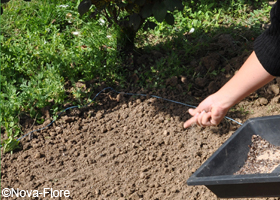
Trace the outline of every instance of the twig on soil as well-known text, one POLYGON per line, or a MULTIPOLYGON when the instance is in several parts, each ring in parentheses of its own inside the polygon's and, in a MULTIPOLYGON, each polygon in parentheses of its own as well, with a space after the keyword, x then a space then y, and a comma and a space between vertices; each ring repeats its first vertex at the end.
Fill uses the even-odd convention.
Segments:
MULTIPOLYGON (((37 113, 33 122, 32 126, 30 128, 32 131, 32 127, 33 128, 37 118, 38 114, 39 113, 37 113)), ((29 140, 32 140, 33 138, 33 133, 30 133, 29 136, 29 140)))

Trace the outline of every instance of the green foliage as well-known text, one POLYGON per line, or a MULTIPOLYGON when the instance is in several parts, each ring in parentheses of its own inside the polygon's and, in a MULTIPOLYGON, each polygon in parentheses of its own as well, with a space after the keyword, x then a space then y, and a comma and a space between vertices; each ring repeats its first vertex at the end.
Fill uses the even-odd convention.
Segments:
POLYGON ((14 150, 19 149, 20 149, 19 145, 19 141, 18 141, 11 136, 8 140, 4 141, 4 147, 3 145, 4 151, 4 153, 11 152, 11 154, 14 150))
MULTIPOLYGON (((120 83, 121 75, 114 75, 118 69, 115 65, 119 62, 116 56, 114 39, 115 35, 111 33, 97 22, 89 22, 87 25, 85 20, 79 19, 79 13, 76 11, 77 5, 68 1, 55 1, 50 0, 42 2, 31 1, 29 4, 22 1, 11 1, 5 5, 5 11, 1 17, 1 72, 0 76, 1 86, 1 110, 0 121, 2 129, 4 129, 9 139, 3 142, 5 149, 11 150, 17 144, 15 140, 22 132, 19 124, 21 116, 26 115, 32 118, 36 118, 37 123, 44 123, 42 114, 40 110, 48 106, 53 112, 50 114, 55 115, 57 111, 62 110, 61 106, 66 100, 65 81, 71 81, 73 85, 80 80, 87 81, 99 78, 98 81, 114 82, 116 78, 120 83)), ((78 97, 76 89, 69 92, 78 103, 84 103, 79 101, 85 97, 90 98, 90 92, 81 90, 78 97)))
POLYGON ((78 10, 81 16, 89 11, 94 10, 89 16, 97 19, 101 17, 106 18, 110 26, 113 24, 119 26, 121 32, 124 32, 124 34, 120 34, 120 40, 124 40, 127 36, 130 41, 123 44, 125 48, 135 41, 134 40, 135 34, 142 26, 144 24, 145 29, 155 29, 156 24, 148 18, 152 16, 160 23, 164 21, 171 25, 175 24, 174 23, 174 19, 173 12, 176 10, 183 10, 184 7, 181 0, 128 0, 124 1, 116 0, 107 0, 103 1, 93 0, 84 0, 78 5, 78 10))
MULTIPOLYGON (((11 0, 1 0, 1 4, 2 5, 2 4, 7 3, 11 0)), ((3 6, 1 6, 1 15, 2 15, 4 11, 2 7, 3 6)), ((23 1, 29 2, 32 0, 25 0, 23 1)))

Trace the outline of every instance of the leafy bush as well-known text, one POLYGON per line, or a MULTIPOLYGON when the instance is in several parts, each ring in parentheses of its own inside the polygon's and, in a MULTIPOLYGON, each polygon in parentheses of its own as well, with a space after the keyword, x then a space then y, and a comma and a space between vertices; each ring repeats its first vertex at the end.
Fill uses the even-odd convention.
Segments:
MULTIPOLYGON (((6 3, 10 1, 11 0, 1 0, 1 4, 4 3, 6 3)), ((1 15, 2 15, 4 11, 3 10, 2 5, 1 7, 1 15)), ((30 0, 23 0, 27 2, 32 1, 30 0)))
POLYGON ((143 26, 144 29, 152 29, 156 27, 156 23, 148 19, 152 16, 159 22, 164 21, 171 25, 174 25, 174 20, 173 11, 178 10, 183 10, 184 7, 181 0, 115 0, 106 0, 102 1, 94 0, 84 0, 79 4, 78 9, 79 13, 83 15, 89 11, 91 11, 89 17, 96 19, 102 18, 102 17, 106 19, 110 26, 114 24, 120 29, 118 38, 118 46, 122 50, 130 51, 134 46, 134 39, 138 30, 143 26))

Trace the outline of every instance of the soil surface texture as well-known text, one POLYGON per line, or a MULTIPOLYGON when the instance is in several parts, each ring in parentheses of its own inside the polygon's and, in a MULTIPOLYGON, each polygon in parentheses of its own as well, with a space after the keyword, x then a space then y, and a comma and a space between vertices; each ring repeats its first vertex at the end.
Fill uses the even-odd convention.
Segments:
MULTIPOLYGON (((186 180, 241 126, 233 122, 224 119, 219 126, 202 128, 197 125, 184 130, 183 123, 190 118, 187 107, 182 105, 151 97, 150 94, 181 102, 196 105, 209 95, 215 92, 228 80, 232 77, 248 56, 250 52, 239 54, 229 54, 233 58, 225 60, 228 55, 220 51, 215 57, 215 63, 211 53, 204 56, 199 60, 195 60, 190 64, 196 66, 198 71, 204 70, 208 71, 215 67, 226 66, 225 70, 217 76, 207 76, 195 78, 185 75, 167 80, 165 88, 161 89, 152 88, 148 89, 129 87, 123 92, 149 94, 145 96, 130 96, 107 91, 99 95, 94 103, 85 108, 68 110, 59 117, 56 122, 47 128, 26 137, 20 140, 21 149, 12 154, 8 153, 4 154, 2 148, 1 169, 1 188, 18 188, 22 190, 37 190, 42 193, 44 188, 53 188, 53 190, 69 190, 70 194, 69 199, 82 200, 90 199, 127 200, 217 200, 216 196, 204 186, 188 186, 186 180)), ((243 123, 250 118, 280 114, 279 88, 280 80, 277 79, 257 91, 236 105, 228 112, 227 116, 243 123)), ((51 121, 47 115, 44 124, 38 125, 28 118, 21 121, 24 134, 45 126, 51 121)), ((106 86, 95 89, 93 96, 106 86)), ((50 199, 50 194, 45 198, 41 196, 33 199, 50 199)), ((253 200, 276 199, 280 198, 256 198, 253 200)), ((3 131, 0 138, 5 139, 3 131)), ((9 197, 4 199, 18 199, 9 197)))
MULTIPOLYGON (((37 190, 41 191, 45 188, 53 188, 57 190, 70 190, 71 199, 189 199, 217 199, 217 197, 204 186, 187 186, 186 181, 232 134, 240 126, 228 121, 224 121, 217 127, 210 127, 204 128, 195 126, 188 129, 183 129, 183 122, 190 117, 187 113, 188 107, 148 97, 137 98, 126 96, 120 97, 112 93, 100 94, 99 105, 90 107, 87 111, 75 110, 65 114, 50 127, 39 132, 35 132, 32 137, 25 137, 21 142, 23 150, 9 154, 2 154, 1 184, 3 188, 19 188, 23 190, 37 190)), ((162 96, 183 102, 187 99, 183 96, 172 91, 159 91, 162 96)), ((239 118, 235 117, 234 113, 230 113, 234 119, 244 122, 250 115, 244 115, 239 118)), ((260 116, 267 113, 258 111, 258 106, 251 106, 260 116)), ((272 105, 279 111, 280 105, 275 103, 272 105)), ((267 110, 270 106, 259 109, 267 110)), ((32 128, 38 128, 42 126, 32 128)))

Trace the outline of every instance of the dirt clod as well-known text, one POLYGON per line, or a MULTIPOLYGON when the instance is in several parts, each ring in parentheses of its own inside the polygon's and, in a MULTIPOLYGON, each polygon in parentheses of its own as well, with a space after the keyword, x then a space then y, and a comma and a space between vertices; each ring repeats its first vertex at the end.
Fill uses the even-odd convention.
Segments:
POLYGON ((35 154, 34 158, 38 159, 39 158, 44 157, 42 156, 44 155, 39 152, 35 153, 35 154))
POLYGON ((268 100, 266 98, 262 97, 260 98, 256 101, 256 105, 262 106, 263 105, 267 105, 268 104, 268 100))
POLYGON ((170 85, 174 87, 175 86, 178 84, 178 80, 177 76, 175 76, 171 78, 166 80, 166 85, 170 85))
POLYGON ((279 93, 279 86, 275 84, 271 85, 268 87, 268 92, 273 93, 276 95, 280 94, 279 93))
POLYGON ((202 63, 206 68, 207 70, 212 71, 218 67, 219 65, 219 54, 215 53, 213 53, 208 56, 202 58, 202 63))
POLYGON ((199 78, 201 77, 195 79, 195 84, 201 88, 205 87, 207 83, 207 79, 203 78, 199 78))
POLYGON ((170 133, 166 130, 164 130, 163 134, 164 136, 168 136, 169 134, 170 133))

